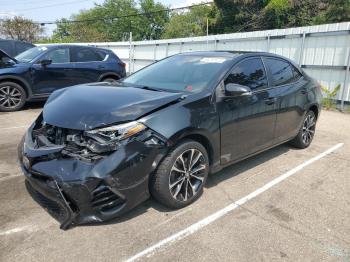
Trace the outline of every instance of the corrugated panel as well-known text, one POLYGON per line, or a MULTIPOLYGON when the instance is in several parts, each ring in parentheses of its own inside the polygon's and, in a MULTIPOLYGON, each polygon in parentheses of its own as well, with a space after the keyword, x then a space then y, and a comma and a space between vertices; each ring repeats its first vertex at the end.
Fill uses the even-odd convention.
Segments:
MULTIPOLYGON (((132 64, 129 69, 129 58, 130 42, 98 43, 79 43, 82 45, 92 45, 111 49, 128 64, 127 68, 132 73, 155 61, 171 55, 189 51, 218 50, 267 51, 287 57, 299 64, 310 66, 314 65, 321 66, 341 66, 346 67, 350 50, 350 22, 303 27, 283 29, 228 34, 186 38, 158 40, 154 41, 140 41, 132 42, 132 64), (307 34, 303 46, 303 33, 307 34)), ((342 84, 342 89, 344 86, 346 71, 340 67, 331 69, 315 69, 309 68, 305 70, 324 85, 332 89, 338 84, 342 84)), ((347 101, 350 101, 350 89, 348 85, 345 89, 345 96, 347 101)), ((340 100, 341 91, 337 96, 340 100)))

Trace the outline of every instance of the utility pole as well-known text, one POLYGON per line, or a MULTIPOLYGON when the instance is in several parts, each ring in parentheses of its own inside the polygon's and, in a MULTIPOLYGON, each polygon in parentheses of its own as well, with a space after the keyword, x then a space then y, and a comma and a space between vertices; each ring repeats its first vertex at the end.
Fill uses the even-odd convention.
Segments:
POLYGON ((132 32, 130 32, 129 35, 129 67, 128 65, 129 69, 129 75, 131 74, 132 70, 131 71, 132 65, 132 32))
POLYGON ((206 23, 207 21, 206 25, 206 29, 207 41, 206 39, 207 45, 207 51, 209 48, 209 38, 208 40, 209 32, 209 20, 207 17, 206 23))

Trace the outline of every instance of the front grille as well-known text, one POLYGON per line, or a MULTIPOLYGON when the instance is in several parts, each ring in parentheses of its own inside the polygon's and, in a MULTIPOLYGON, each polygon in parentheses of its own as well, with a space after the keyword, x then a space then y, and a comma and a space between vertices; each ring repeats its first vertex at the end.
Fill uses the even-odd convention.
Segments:
POLYGON ((27 189, 29 193, 36 202, 41 206, 54 218, 60 222, 64 222, 65 221, 69 218, 69 214, 67 209, 60 203, 52 200, 46 197, 32 187, 28 181, 26 181, 25 184, 27 189))
POLYGON ((104 212, 109 211, 113 209, 117 209, 123 205, 125 201, 112 191, 109 187, 103 185, 98 187, 93 191, 92 206, 92 207, 104 212))

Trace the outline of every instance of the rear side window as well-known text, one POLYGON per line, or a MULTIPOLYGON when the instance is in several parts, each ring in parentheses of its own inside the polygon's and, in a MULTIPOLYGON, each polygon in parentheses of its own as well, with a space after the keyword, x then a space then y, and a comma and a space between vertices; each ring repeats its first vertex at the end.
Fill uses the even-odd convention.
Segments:
POLYGON ((78 49, 74 49, 72 59, 73 62, 86 62, 101 61, 105 58, 93 50, 88 48, 81 48, 83 49, 76 48, 78 49))
POLYGON ((97 50, 96 53, 97 53, 99 57, 99 61, 103 61, 107 55, 107 53, 103 51, 97 50))
POLYGON ((272 78, 272 86, 277 86, 284 85, 290 83, 294 81, 294 75, 291 67, 289 63, 288 62, 277 59, 269 58, 265 58, 264 60, 266 64, 266 65, 270 70, 272 78))
POLYGON ((252 58, 254 59, 249 59, 241 62, 236 66, 234 68, 230 74, 225 80, 225 84, 231 83, 238 84, 250 87, 252 89, 260 89, 267 88, 267 79, 264 67, 261 58, 252 58))

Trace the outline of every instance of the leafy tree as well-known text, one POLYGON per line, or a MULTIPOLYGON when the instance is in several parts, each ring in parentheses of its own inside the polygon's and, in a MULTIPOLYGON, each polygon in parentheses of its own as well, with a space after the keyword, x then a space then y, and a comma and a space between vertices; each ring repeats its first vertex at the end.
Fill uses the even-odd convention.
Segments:
POLYGON ((209 33, 213 34, 281 28, 293 27, 345 21, 350 21, 350 0, 260 0, 214 0, 214 4, 194 7, 188 10, 170 12, 164 11, 167 7, 152 0, 106 0, 102 3, 88 10, 83 10, 69 18, 79 22, 71 23, 64 19, 61 20, 52 37, 52 41, 59 42, 86 42, 109 41, 128 41, 129 31, 133 32, 133 40, 143 40, 199 36, 206 34, 206 22, 209 18, 209 33))
POLYGON ((245 31, 260 30, 301 26, 305 26, 326 23, 341 22, 350 20, 350 0, 299 0, 262 0, 258 1, 254 0, 214 0, 219 10, 220 15, 218 21, 217 27, 220 32, 230 32, 245 31))
POLYGON ((327 0, 302 0, 304 1, 293 0, 291 3, 292 7, 289 12, 289 19, 288 17, 289 22, 287 26, 290 27, 306 26, 318 24, 320 22, 315 22, 320 19, 319 18, 320 14, 327 8, 328 4, 331 1, 327 0))
POLYGON ((253 30, 259 27, 259 24, 262 10, 268 2, 267 0, 262 0, 258 1, 254 0, 213 0, 219 10, 219 14, 218 21, 216 25, 217 31, 223 33, 227 33, 241 31, 246 31, 253 30))
POLYGON ((259 25, 260 25, 258 29, 283 28, 289 24, 289 20, 290 16, 289 14, 291 11, 292 7, 291 3, 287 0, 270 0, 267 4, 263 9, 261 13, 262 14, 259 20, 259 25))
POLYGON ((136 22, 136 27, 138 30, 133 29, 140 35, 136 35, 136 38, 140 39, 149 40, 159 39, 160 38, 165 27, 165 24, 169 21, 169 17, 168 12, 163 12, 166 7, 159 3, 156 3, 152 0, 140 0, 139 5, 140 5, 139 12, 146 14, 141 16, 137 17, 136 22))
POLYGON ((81 11, 77 14, 72 16, 69 20, 80 21, 73 23, 65 23, 64 20, 61 20, 56 31, 54 32, 53 39, 61 39, 65 41, 94 42, 101 41, 120 41, 127 40, 129 36, 129 31, 133 32, 133 40, 158 39, 168 18, 166 12, 158 12, 167 8, 159 3, 155 3, 154 0, 141 0, 137 2, 133 0, 105 0, 102 4, 88 10, 81 11), (148 13, 144 15, 138 15, 138 14, 148 13))
POLYGON ((201 36, 206 35, 207 20, 208 18, 210 28, 213 28, 216 22, 216 17, 217 11, 216 7, 204 5, 191 8, 189 11, 178 12, 174 12, 171 16, 170 20, 166 25, 163 33, 161 38, 177 38, 186 37, 201 36))
POLYGON ((329 1, 329 4, 325 10, 319 14, 316 20, 316 23, 334 23, 339 22, 350 21, 350 0, 332 0, 334 1, 329 1))
POLYGON ((44 29, 39 25, 34 23, 32 20, 28 19, 19 16, 15 16, 17 17, 5 19, 0 22, 0 33, 3 37, 12 39, 17 40, 29 42, 34 42, 40 38, 44 31, 44 29))

